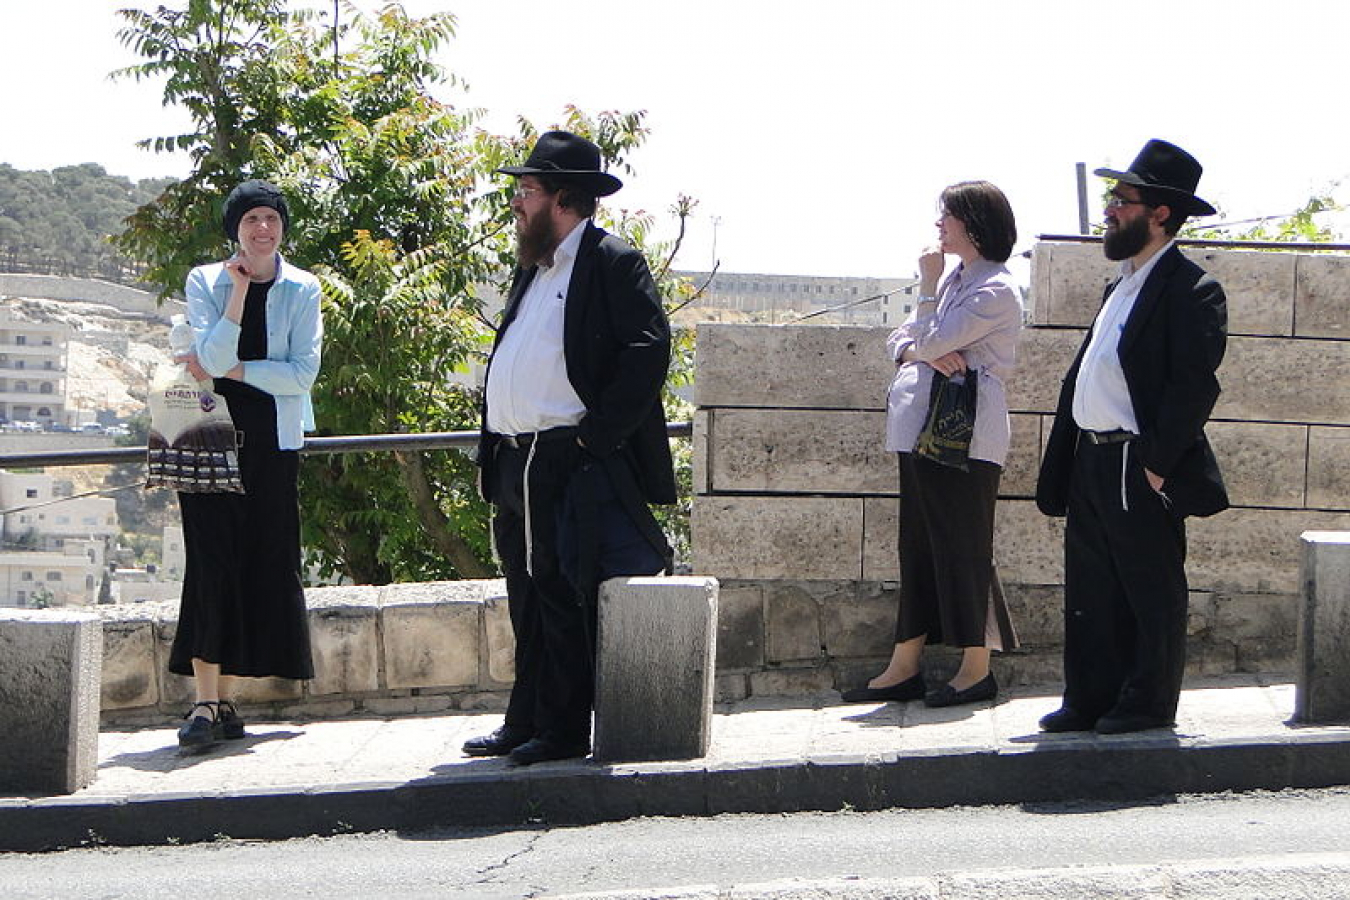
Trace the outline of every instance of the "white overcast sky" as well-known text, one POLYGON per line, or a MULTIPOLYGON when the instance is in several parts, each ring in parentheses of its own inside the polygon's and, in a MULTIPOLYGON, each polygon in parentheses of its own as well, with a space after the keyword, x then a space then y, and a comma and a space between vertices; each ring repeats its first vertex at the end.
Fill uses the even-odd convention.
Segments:
MULTIPOLYGON (((467 96, 444 91, 442 98, 488 110, 490 130, 509 132, 520 114, 547 128, 571 102, 586 110, 647 110, 652 136, 634 160, 638 171, 610 205, 660 212, 684 192, 700 201, 679 263, 705 269, 712 261, 714 216, 722 271, 905 277, 933 231, 936 197, 945 184, 983 177, 1005 189, 1017 214, 1022 250, 1039 234, 1077 230, 1075 162, 1124 168, 1148 137, 1166 137, 1193 152, 1206 167, 1199 192, 1234 219, 1292 211, 1316 191, 1350 202, 1350 114, 1346 110, 1350 5, 1342 0, 1107 2, 1092 0, 887 0, 678 0, 512 0, 407 0, 414 16, 445 8, 459 17, 459 33, 441 60, 470 84, 467 96)), ((135 140, 180 129, 181 113, 161 107, 158 86, 106 80, 107 71, 134 60, 117 44, 115 11, 133 0, 0 0, 0 161, 29 170, 92 161, 131 178, 185 174, 185 160, 138 151, 135 140)), ((1088 188, 1095 203, 1102 185, 1093 178, 1088 188)))

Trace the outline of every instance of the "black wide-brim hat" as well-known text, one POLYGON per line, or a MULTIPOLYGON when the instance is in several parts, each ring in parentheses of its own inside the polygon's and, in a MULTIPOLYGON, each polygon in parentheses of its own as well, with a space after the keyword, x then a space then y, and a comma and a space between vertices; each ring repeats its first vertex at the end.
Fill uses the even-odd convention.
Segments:
POLYGON ((623 186, 620 179, 600 169, 601 155, 598 146, 586 139, 566 131, 550 131, 541 135, 523 165, 502 167, 497 172, 514 176, 533 175, 561 179, 589 190, 594 197, 606 197, 616 192, 623 186))
POLYGON ((1153 139, 1147 142, 1126 172, 1101 167, 1095 170, 1095 175, 1162 192, 1172 199, 1171 205, 1182 209, 1185 215, 1213 215, 1216 208, 1194 194, 1203 170, 1199 162, 1183 149, 1163 140, 1153 139))

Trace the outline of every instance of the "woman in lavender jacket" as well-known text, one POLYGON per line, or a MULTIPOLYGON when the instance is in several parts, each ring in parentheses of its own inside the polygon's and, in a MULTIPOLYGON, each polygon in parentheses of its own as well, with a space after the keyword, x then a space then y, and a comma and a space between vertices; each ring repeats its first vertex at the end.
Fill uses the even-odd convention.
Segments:
POLYGON ((992 559, 994 508, 1010 435, 1005 383, 1013 368, 1022 315, 1019 294, 1005 265, 1017 237, 1013 214, 1004 193, 986 181, 956 183, 943 191, 940 201, 939 246, 920 257, 920 297, 916 310, 888 339, 888 349, 898 368, 888 394, 887 449, 898 452, 900 473, 900 602, 893 654, 888 667, 865 686, 844 692, 846 702, 925 700, 928 706, 948 706, 994 699, 998 688, 990 667, 990 650, 1010 650, 1017 642, 999 586, 992 559), (942 465, 912 452, 928 411, 933 372, 978 378, 978 404, 968 472, 942 465), (928 691, 919 663, 926 643, 944 643, 963 648, 961 667, 949 681, 928 691), (944 254, 959 256, 960 264, 938 285, 945 267, 944 254))

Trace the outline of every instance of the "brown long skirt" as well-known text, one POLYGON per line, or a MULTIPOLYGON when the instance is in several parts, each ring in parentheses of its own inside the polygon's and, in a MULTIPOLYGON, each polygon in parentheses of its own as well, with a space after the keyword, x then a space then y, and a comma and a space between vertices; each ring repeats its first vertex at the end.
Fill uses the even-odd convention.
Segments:
POLYGON ((928 643, 1010 650, 1018 644, 993 562, 994 511, 1002 467, 986 461, 971 460, 969 472, 945 466, 911 453, 900 453, 900 600, 895 639, 897 644, 926 634, 928 643))

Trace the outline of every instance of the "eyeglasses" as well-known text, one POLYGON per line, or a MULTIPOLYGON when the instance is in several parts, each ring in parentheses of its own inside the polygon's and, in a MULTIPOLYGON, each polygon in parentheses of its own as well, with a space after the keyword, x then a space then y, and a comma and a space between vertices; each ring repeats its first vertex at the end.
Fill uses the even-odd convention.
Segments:
POLYGON ((512 195, 513 200, 525 201, 535 194, 543 192, 541 188, 522 186, 517 186, 512 195))
POLYGON ((1135 200, 1124 198, 1117 196, 1112 196, 1105 202, 1105 208, 1111 210, 1117 209, 1129 205, 1139 205, 1150 206, 1150 204, 1142 200, 1135 200))

